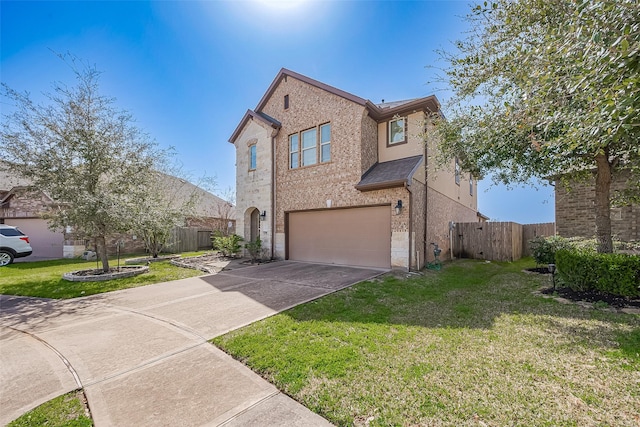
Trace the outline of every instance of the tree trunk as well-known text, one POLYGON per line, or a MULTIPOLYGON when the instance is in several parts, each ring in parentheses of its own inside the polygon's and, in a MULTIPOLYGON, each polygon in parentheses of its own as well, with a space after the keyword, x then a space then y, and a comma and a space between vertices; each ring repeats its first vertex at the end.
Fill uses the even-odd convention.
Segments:
POLYGON ((103 272, 109 272, 109 262, 107 252, 105 237, 104 236, 96 237, 96 247, 98 254, 97 254, 101 261, 103 268, 103 272))
POLYGON ((610 191, 612 179, 612 175, 611 166, 608 159, 607 151, 605 149, 605 153, 596 155, 596 167, 597 165, 595 188, 595 210, 596 234, 598 245, 597 249, 599 253, 609 253, 613 252, 612 234, 610 214, 610 191))

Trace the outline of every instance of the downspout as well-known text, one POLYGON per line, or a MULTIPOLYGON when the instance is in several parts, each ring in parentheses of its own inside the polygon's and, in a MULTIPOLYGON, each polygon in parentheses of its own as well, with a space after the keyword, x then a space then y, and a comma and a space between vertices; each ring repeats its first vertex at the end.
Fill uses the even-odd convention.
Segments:
POLYGON ((276 164, 276 139, 275 139, 279 132, 279 128, 275 128, 271 134, 271 156, 272 160, 271 175, 271 195, 272 199, 271 226, 271 259, 275 259, 275 248, 276 226, 276 170, 275 172, 276 164))
POLYGON ((409 195, 409 209, 408 232, 409 234, 408 239, 409 246, 408 249, 409 258, 408 256, 408 264, 407 271, 410 272, 411 270, 412 245, 412 224, 413 202, 413 195, 409 185, 406 181, 403 187, 408 191, 409 195))

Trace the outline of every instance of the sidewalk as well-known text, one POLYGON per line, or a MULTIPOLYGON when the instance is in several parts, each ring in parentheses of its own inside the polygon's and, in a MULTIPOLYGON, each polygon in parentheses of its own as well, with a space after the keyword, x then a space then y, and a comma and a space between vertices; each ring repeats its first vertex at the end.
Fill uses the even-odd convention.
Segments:
POLYGON ((54 397, 80 387, 84 388, 96 426, 218 426, 330 426, 329 422, 283 394, 262 378, 212 345, 207 340, 291 307, 377 275, 381 271, 281 262, 205 276, 63 301, 0 296, 0 424, 5 424, 30 409, 54 397))

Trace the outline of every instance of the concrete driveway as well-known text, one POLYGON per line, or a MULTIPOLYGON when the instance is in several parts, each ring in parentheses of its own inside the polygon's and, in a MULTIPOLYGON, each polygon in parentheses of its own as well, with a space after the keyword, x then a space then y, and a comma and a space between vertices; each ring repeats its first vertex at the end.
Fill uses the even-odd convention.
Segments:
POLYGON ((331 424, 280 392, 272 385, 212 345, 207 340, 292 307, 381 274, 378 270, 281 261, 263 265, 235 269, 216 274, 163 283, 70 300, 53 300, 0 296, 0 424, 5 424, 49 399, 78 388, 84 388, 96 426, 220 426, 322 426, 331 424))

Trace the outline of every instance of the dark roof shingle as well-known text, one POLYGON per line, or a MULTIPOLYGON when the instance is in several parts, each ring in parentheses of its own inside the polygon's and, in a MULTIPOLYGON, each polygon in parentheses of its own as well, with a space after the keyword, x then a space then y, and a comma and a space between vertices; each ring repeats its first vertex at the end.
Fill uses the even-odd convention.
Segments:
POLYGON ((361 181, 357 184, 355 188, 361 191, 368 191, 386 188, 390 188, 409 185, 412 177, 424 158, 421 155, 375 164, 362 176, 361 181))

